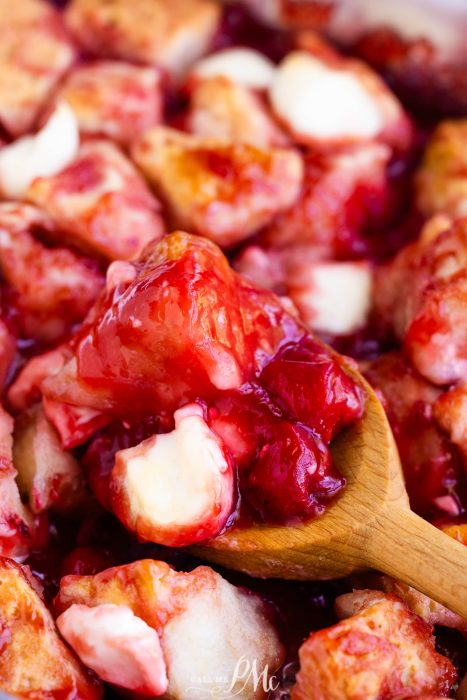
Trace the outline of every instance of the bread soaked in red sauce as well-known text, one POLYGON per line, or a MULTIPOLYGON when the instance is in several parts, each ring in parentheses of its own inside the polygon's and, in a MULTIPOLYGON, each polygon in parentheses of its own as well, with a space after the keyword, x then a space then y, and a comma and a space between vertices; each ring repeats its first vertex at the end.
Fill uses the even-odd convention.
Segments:
POLYGON ((441 394, 439 389, 431 385, 415 371, 400 352, 389 352, 368 363, 366 373, 367 378, 377 390, 383 400, 396 440, 404 469, 407 489, 413 509, 424 517, 439 516, 443 506, 450 502, 455 515, 462 510, 461 502, 463 474, 461 456, 437 422, 434 415, 434 404, 441 394))
MULTIPOLYGON (((364 404, 363 391, 344 369, 341 359, 308 333, 272 293, 255 289, 234 273, 217 247, 208 241, 177 232, 148 249, 141 260, 128 268, 128 279, 103 296, 91 322, 74 338, 71 358, 60 372, 42 384, 46 402, 52 400, 55 410, 47 414, 58 429, 64 428, 59 416, 72 406, 96 411, 114 425, 93 440, 85 457, 89 479, 103 505, 108 505, 109 476, 116 450, 133 446, 153 433, 171 431, 174 411, 188 402, 201 402, 208 425, 219 435, 238 469, 241 496, 263 519, 281 522, 318 515, 345 484, 333 466, 327 444, 342 428, 361 417, 364 404)), ((76 434, 67 434, 66 441, 76 442, 76 434)))

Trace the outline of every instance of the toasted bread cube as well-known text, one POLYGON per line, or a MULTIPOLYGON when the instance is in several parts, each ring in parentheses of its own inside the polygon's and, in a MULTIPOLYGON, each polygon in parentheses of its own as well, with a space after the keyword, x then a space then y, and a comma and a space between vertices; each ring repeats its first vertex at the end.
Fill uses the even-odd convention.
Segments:
POLYGON ((459 447, 467 463, 467 384, 462 384, 441 395, 436 402, 434 406, 434 415, 439 424, 447 431, 450 436, 452 441, 459 447))
POLYGON ((0 556, 7 556, 23 562, 32 549, 45 545, 47 538, 47 520, 41 517, 35 516, 22 501, 16 480, 17 473, 13 464, 13 421, 0 404, 0 556))
POLYGON ((128 606, 107 604, 93 607, 73 605, 57 619, 57 625, 62 635, 86 666, 90 668, 103 680, 125 690, 131 691, 139 695, 156 697, 165 693, 168 684, 165 664, 159 639, 157 632, 136 616, 128 606))
POLYGON ((254 288, 232 270, 226 258, 215 244, 203 237, 176 232, 149 246, 139 261, 125 267, 125 281, 102 298, 95 308, 95 314, 83 330, 67 361, 56 374, 43 380, 41 388, 47 399, 128 419, 128 405, 135 420, 152 415, 173 415, 178 408, 201 397, 206 400, 216 399, 223 392, 237 389, 252 377, 285 342, 293 342, 303 337, 303 328, 271 293, 254 288), (160 310, 156 315, 150 311, 155 308, 160 310), (130 267, 134 267, 134 276, 130 274, 130 267))
POLYGON ((41 397, 41 391, 40 387, 43 380, 48 376, 57 373, 63 366, 66 362, 69 351, 68 346, 62 345, 49 351, 31 358, 20 371, 8 390, 8 402, 15 411, 24 411, 32 405, 40 401, 41 397))
POLYGON ((434 288, 427 294, 422 307, 411 323, 405 339, 405 345, 414 365, 423 376, 438 385, 446 385, 463 380, 467 375, 467 325, 464 321, 467 317, 467 269, 451 277, 448 284, 440 284, 438 288, 434 288))
POLYGON ((305 52, 295 52, 287 56, 280 66, 270 94, 272 104, 276 113, 287 125, 296 138, 306 141, 348 140, 373 139, 382 131, 383 123, 382 114, 366 89, 354 74, 328 67, 316 58, 309 55, 305 52), (349 105, 353 105, 354 109, 349 112, 349 105))
POLYGON ((194 581, 205 586, 211 578, 211 570, 207 567, 199 567, 198 575, 177 573, 166 562, 143 559, 126 565, 109 568, 94 575, 85 576, 75 575, 67 575, 61 579, 59 592, 53 604, 58 616, 75 604, 91 607, 103 604, 125 605, 130 607, 134 614, 159 632, 178 606, 185 588, 194 581), (171 590, 177 590, 177 599, 171 596, 171 590))
POLYGON ((393 698, 425 694, 447 694, 456 678, 456 672, 449 660, 436 652, 431 627, 409 610, 406 605, 395 596, 370 591, 366 601, 356 614, 327 629, 312 633, 299 650, 300 666, 296 684, 292 689, 291 700, 362 700, 378 700, 383 697, 393 698))
POLYGON ((398 339, 404 341, 408 353, 417 370, 433 383, 443 385, 459 381, 467 374, 467 328, 463 320, 467 311, 467 221, 461 219, 450 226, 447 219, 437 219, 433 222, 428 222, 419 240, 403 248, 395 258, 376 272, 374 302, 376 313, 382 323, 390 329, 398 339))
MULTIPOLYGON (((376 583, 385 593, 393 594, 403 601, 410 609, 430 626, 442 626, 457 629, 463 633, 467 633, 467 620, 408 585, 400 581, 393 579, 388 576, 379 576, 376 583)), ((380 596, 380 591, 363 589, 358 589, 350 593, 339 596, 335 602, 335 609, 340 619, 347 618, 360 612, 367 607, 372 601, 380 596)))
MULTIPOLYGON (((291 245, 304 246, 306 259, 313 255, 315 260, 352 257, 368 244, 365 235, 383 225, 388 217, 390 197, 387 169, 390 158, 390 149, 381 143, 366 143, 322 153, 312 150, 305 155, 303 187, 298 200, 285 212, 276 217, 261 235, 261 240, 269 247, 280 248, 291 245)), ((288 266, 288 256, 293 255, 293 251, 284 251, 284 263, 288 266)), ((298 262, 303 255, 299 249, 297 256, 298 262)))
POLYGON ((159 203, 150 193, 143 179, 130 162, 116 146, 109 141, 97 140, 84 143, 80 148, 77 157, 73 163, 55 176, 36 179, 26 192, 26 198, 47 212, 72 244, 95 256, 109 260, 120 259, 132 259, 138 256, 148 242, 163 235, 163 224, 159 211, 159 203))
POLYGON ((64 513, 75 509, 84 502, 85 492, 84 478, 78 463, 71 453, 65 451, 62 447, 57 433, 46 417, 41 406, 37 405, 16 419, 13 450, 14 465, 18 472, 18 483, 20 491, 27 495, 29 506, 34 513, 40 513, 51 508, 64 513))
POLYGON ((219 438, 210 430, 203 417, 203 409, 197 404, 189 404, 175 412, 175 429, 171 433, 153 436, 134 447, 117 452, 109 484, 113 509, 127 528, 135 532, 140 539, 171 546, 184 546, 213 537, 220 533, 234 507, 234 477, 232 465, 219 438))
POLYGON ((17 3, 1 0, 0 5, 0 124, 14 137, 22 135, 33 128, 42 110, 46 107, 48 98, 61 77, 70 67, 75 58, 75 50, 65 31, 61 17, 51 4, 42 0, 23 0, 17 3))
POLYGON ((66 79, 59 93, 60 98, 66 101, 75 114, 81 133, 86 134, 105 136, 125 145, 162 120, 162 97, 160 72, 156 68, 138 66, 120 61, 99 61, 76 67, 66 79))
POLYGON ((193 61, 197 59, 207 51, 218 25, 220 17, 220 8, 210 0, 111 0, 111 2, 95 2, 95 0, 72 0, 65 14, 68 25, 80 44, 87 51, 102 58, 114 58, 159 65, 175 74, 183 73, 193 61))
POLYGON ((102 696, 102 684, 88 672, 61 639, 56 629, 52 616, 41 597, 40 584, 33 578, 28 567, 19 566, 9 559, 0 557, 0 614, 2 622, 2 652, 0 656, 0 686, 3 691, 17 697, 36 698, 43 700, 56 700, 67 697, 73 697, 79 700, 99 700, 102 696))
POLYGON ((313 270, 321 264, 335 270, 352 270, 360 281, 368 278, 368 269, 323 261, 361 255, 361 251, 370 244, 372 232, 388 221, 391 199, 387 168, 390 157, 389 147, 378 143, 356 145, 327 153, 311 152, 306 155, 303 186, 298 200, 290 209, 276 217, 273 222, 261 232, 259 242, 265 247, 253 246, 243 249, 234 267, 260 285, 292 297, 307 323, 312 321, 312 306, 316 299, 317 288, 313 286, 313 270))
POLYGON ((400 581, 396 581, 387 577, 383 577, 383 587, 386 593, 393 593, 399 597, 410 609, 430 625, 435 626, 442 626, 457 629, 467 635, 467 619, 462 617, 418 591, 412 587, 400 581))
POLYGON ((52 248, 45 245, 33 235, 36 231, 52 236, 59 237, 48 217, 36 208, 21 204, 2 203, 0 207, 0 266, 7 292, 11 297, 11 306, 18 311, 18 325, 23 336, 36 338, 49 343, 62 340, 76 324, 82 321, 98 296, 104 284, 104 279, 96 262, 63 247, 52 248))
POLYGON ((208 589, 200 590, 187 601, 183 612, 169 621, 163 630, 162 643, 168 660, 169 672, 169 691, 176 700, 202 700, 208 692, 212 694, 216 692, 224 696, 238 698, 242 700, 265 700, 268 677, 272 676, 283 659, 283 652, 275 630, 268 618, 261 599, 233 586, 217 575, 208 589), (263 672, 262 681, 256 684, 251 669, 257 669, 259 675, 263 672), (212 668, 218 669, 212 678, 212 668), (215 678, 219 674, 222 680, 215 678))
POLYGON ((231 585, 209 567, 200 567, 189 573, 178 573, 162 562, 145 560, 107 570, 92 577, 66 576, 62 581, 56 605, 59 614, 74 605, 99 606, 104 604, 127 605, 139 617, 158 632, 167 666, 168 680, 167 696, 174 700, 201 700, 211 693, 228 697, 237 697, 241 700, 266 700, 262 682, 255 685, 252 674, 245 674, 245 665, 250 669, 255 665, 259 673, 273 674, 283 660, 283 650, 275 630, 269 619, 263 601, 257 596, 231 585))
POLYGON ((425 224, 417 241, 406 246, 388 263, 376 269, 374 293, 374 307, 380 322, 392 331, 399 340, 403 339, 414 316, 419 310, 426 288, 436 282, 442 282, 445 277, 462 270, 467 259, 467 227, 461 223, 454 228, 450 219, 436 217, 425 224))
POLYGON ((150 131, 134 146, 133 155, 135 161, 167 202, 176 225, 189 231, 203 235, 223 246, 230 246, 243 240, 272 220, 274 216, 290 207, 298 197, 302 178, 302 160, 296 151, 279 149, 261 150, 247 144, 234 144, 216 139, 195 137, 176 130, 163 127, 156 127, 150 131))
POLYGON ((264 148, 287 145, 288 139, 275 122, 260 98, 247 88, 233 82, 223 77, 201 80, 191 92, 189 112, 187 116, 186 126, 190 132, 200 137, 215 138, 236 143, 247 143, 260 148, 264 148))
POLYGON ((423 159, 415 178, 416 202, 422 214, 427 217, 437 213, 442 213, 455 218, 467 216, 467 119, 460 119, 455 121, 445 121, 440 123, 431 136, 424 153, 423 159))

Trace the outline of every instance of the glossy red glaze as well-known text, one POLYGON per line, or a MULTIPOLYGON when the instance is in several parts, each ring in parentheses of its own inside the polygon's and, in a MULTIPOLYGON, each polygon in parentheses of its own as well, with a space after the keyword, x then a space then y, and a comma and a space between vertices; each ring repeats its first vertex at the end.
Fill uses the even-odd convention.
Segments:
POLYGON ((315 438, 310 429, 301 424, 282 421, 277 425, 272 439, 263 446, 246 482, 245 491, 248 501, 252 504, 265 520, 285 522, 294 518, 309 518, 323 512, 326 502, 341 489, 345 481, 332 466, 331 456, 327 448, 315 438))
POLYGON ((344 370, 338 357, 333 355, 317 340, 307 336, 301 343, 285 347, 264 369, 260 377, 261 383, 267 388, 280 404, 296 418, 312 428, 328 443, 339 430, 361 416, 363 411, 363 392, 344 370))
POLYGON ((220 436, 234 458, 239 469, 239 483, 243 500, 240 512, 240 522, 245 514, 245 501, 265 520, 285 522, 295 518, 310 518, 322 512, 324 506, 344 485, 345 481, 333 467, 330 452, 319 436, 308 427, 287 417, 286 413, 276 404, 264 388, 258 385, 244 387, 242 392, 220 398, 209 412, 209 424, 220 436))
MULTIPOLYGON (((127 417, 130 405, 132 417, 164 412, 171 413, 186 402, 201 397, 209 402, 221 391, 237 388, 253 377, 262 364, 284 343, 302 337, 305 331, 285 310, 274 295, 250 288, 233 272, 219 249, 207 240, 176 233, 149 250, 136 267, 136 278, 126 289, 115 291, 103 301, 101 314, 79 335, 75 348, 79 382, 86 398, 79 400, 83 405, 127 417)), ((55 383, 50 394, 67 402, 68 390, 55 383)))
POLYGON ((274 294, 254 287, 235 274, 218 248, 208 241, 185 234, 174 234, 147 250, 141 261, 136 264, 134 280, 118 285, 101 300, 99 310, 76 341, 77 379, 68 384, 71 370, 65 370, 46 384, 48 416, 70 446, 87 440, 93 431, 92 424, 77 425, 74 437, 70 414, 84 410, 100 411, 96 418, 113 420, 115 424, 92 441, 84 461, 90 483, 103 506, 112 509, 107 483, 117 450, 135 445, 153 433, 170 431, 173 412, 191 400, 204 402, 208 422, 222 439, 240 472, 240 489, 262 517, 285 520, 316 515, 344 483, 333 469, 326 445, 339 429, 362 415, 363 395, 336 359, 323 345, 309 336, 299 322, 288 313, 274 294), (271 508, 255 495, 261 483, 271 495, 271 508), (272 457, 280 455, 288 475, 281 474, 271 464, 272 457), (303 380, 309 394, 302 391, 303 380))
POLYGON ((241 391, 229 393, 219 397, 208 412, 208 422, 210 426, 221 438, 235 460, 241 476, 247 472, 257 457, 261 448, 271 436, 278 423, 282 420, 282 412, 273 402, 267 393, 258 384, 244 385, 241 391))

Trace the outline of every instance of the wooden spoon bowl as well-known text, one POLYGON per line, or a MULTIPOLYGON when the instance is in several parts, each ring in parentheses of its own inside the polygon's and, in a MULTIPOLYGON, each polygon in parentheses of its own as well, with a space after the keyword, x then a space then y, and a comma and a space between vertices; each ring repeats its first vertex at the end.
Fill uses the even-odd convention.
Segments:
POLYGON ((258 577, 312 580, 339 578, 370 568, 398 578, 467 618, 467 548, 415 514, 410 509, 398 453, 385 412, 374 391, 362 377, 353 371, 364 386, 368 395, 365 413, 362 419, 340 434, 332 443, 332 452, 336 465, 348 482, 343 492, 322 516, 308 523, 291 526, 256 525, 248 528, 234 528, 194 550, 199 556, 227 567, 258 577))

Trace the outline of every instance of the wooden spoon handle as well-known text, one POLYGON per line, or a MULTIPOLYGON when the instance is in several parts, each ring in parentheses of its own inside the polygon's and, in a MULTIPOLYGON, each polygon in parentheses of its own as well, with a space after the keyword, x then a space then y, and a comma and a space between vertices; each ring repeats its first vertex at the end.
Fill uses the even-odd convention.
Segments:
POLYGON ((453 539, 409 510, 395 506, 383 513, 369 533, 368 546, 365 563, 375 569, 401 580, 462 616, 467 618, 467 547, 453 539))

